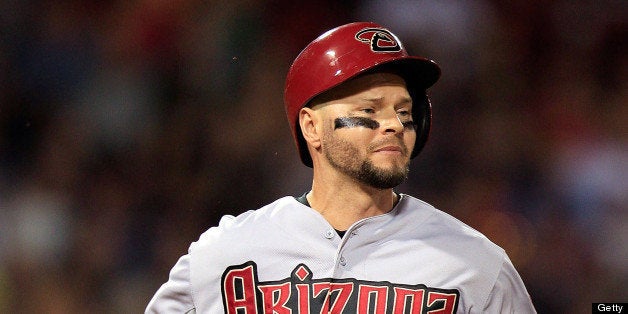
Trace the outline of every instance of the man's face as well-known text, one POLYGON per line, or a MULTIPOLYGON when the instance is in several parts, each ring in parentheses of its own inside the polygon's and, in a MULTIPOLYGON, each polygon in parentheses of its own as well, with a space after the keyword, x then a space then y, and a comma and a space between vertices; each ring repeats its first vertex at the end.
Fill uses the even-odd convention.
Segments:
POLYGON ((330 166, 362 183, 378 189, 385 189, 397 186, 407 178, 410 157, 416 138, 415 126, 412 120, 412 100, 401 77, 387 73, 376 73, 362 76, 343 84, 324 96, 314 108, 320 107, 323 117, 323 133, 321 141, 321 149, 330 166))

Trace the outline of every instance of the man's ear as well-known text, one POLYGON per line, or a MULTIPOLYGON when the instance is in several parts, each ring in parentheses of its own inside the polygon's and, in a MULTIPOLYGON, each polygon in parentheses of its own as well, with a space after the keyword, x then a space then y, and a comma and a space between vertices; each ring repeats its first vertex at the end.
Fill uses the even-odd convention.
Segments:
POLYGON ((315 149, 318 149, 321 145, 322 126, 322 122, 320 116, 317 111, 307 107, 305 107, 300 110, 299 115, 299 123, 301 130, 303 136, 306 142, 315 149))

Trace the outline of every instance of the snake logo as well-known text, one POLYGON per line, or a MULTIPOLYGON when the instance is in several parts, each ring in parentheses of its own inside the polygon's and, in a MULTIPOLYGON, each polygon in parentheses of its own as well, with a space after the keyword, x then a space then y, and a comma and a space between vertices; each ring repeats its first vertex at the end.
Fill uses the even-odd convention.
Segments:
POLYGON ((355 35, 355 39, 361 42, 370 44, 372 51, 377 52, 398 52, 402 49, 400 44, 395 35, 387 30, 380 28, 367 28, 360 31, 355 35))

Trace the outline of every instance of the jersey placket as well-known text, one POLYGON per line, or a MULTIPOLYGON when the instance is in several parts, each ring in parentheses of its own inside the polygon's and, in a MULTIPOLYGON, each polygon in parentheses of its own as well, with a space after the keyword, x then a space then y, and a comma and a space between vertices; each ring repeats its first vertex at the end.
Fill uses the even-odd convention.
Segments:
POLYGON ((340 279, 344 277, 343 274, 347 272, 347 269, 351 268, 351 260, 347 257, 352 255, 350 253, 351 248, 357 244, 356 241, 360 241, 356 237, 360 228, 369 221, 373 217, 370 217, 359 221, 355 223, 346 231, 345 235, 341 238, 336 252, 335 259, 333 277, 334 278, 340 279))

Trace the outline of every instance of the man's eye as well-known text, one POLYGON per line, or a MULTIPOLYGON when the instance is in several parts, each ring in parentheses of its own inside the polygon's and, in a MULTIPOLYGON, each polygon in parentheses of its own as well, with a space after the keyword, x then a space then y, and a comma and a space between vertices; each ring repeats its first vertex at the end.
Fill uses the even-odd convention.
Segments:
POLYGON ((411 116, 411 112, 407 110, 401 110, 400 112, 399 110, 397 114, 400 116, 411 116))
POLYGON ((375 113, 375 110, 371 108, 364 108, 360 110, 362 111, 362 112, 370 114, 375 113))

